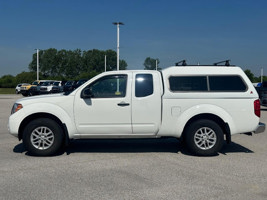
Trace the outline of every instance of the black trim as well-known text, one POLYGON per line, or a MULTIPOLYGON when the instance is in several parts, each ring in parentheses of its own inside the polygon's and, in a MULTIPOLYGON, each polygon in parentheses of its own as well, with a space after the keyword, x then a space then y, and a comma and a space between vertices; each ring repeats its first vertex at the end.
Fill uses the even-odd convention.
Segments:
POLYGON ((63 125, 64 133, 65 146, 68 146, 70 144, 70 140, 67 128, 65 123, 61 124, 63 125))
POLYGON ((232 143, 231 142, 231 134, 230 129, 228 123, 225 123, 225 133, 227 145, 228 144, 232 143))

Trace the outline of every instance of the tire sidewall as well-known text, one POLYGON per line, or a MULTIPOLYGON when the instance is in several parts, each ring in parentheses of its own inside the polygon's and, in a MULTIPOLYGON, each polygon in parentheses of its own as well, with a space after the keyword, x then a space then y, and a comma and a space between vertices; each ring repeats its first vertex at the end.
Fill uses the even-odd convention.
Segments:
POLYGON ((188 150, 195 155, 200 156, 213 156, 218 154, 218 153, 221 149, 223 145, 224 138, 222 129, 221 128, 217 123, 211 120, 210 120, 202 119, 204 120, 199 120, 194 122, 187 128, 185 133, 186 143, 188 150), (197 131, 198 130, 203 127, 207 127, 211 129, 215 132, 216 136, 216 142, 214 146, 212 148, 205 150, 202 149, 197 146, 194 140, 194 137, 197 131))
POLYGON ((23 132, 23 143, 28 152, 32 155, 39 156, 49 156, 54 154, 61 148, 63 139, 63 132, 61 128, 58 124, 58 123, 51 119, 47 118, 40 118, 32 121, 26 126, 23 132), (49 128, 53 133, 54 135, 54 141, 52 145, 47 149, 43 150, 38 149, 35 147, 33 145, 31 141, 31 137, 33 130, 34 130, 40 126, 49 128))

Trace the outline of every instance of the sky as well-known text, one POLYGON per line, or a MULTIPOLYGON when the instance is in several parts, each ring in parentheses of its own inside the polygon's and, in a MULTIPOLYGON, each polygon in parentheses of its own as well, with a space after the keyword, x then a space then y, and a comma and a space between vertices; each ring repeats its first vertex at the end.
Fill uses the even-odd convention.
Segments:
POLYGON ((117 29, 113 22, 121 22, 125 23, 120 28, 120 59, 124 59, 128 65, 127 69, 143 69, 146 57, 159 58, 159 67, 164 68, 175 65, 178 61, 185 59, 188 64, 212 64, 223 60, 230 59, 230 63, 252 71, 256 76, 260 76, 261 67, 267 76, 267 0, 261 0, 0 0, 0 77, 10 74, 15 76, 24 71, 29 71, 28 66, 36 49, 46 49, 51 48, 71 50, 79 49, 87 51, 93 49, 106 50, 111 49, 116 51, 117 43, 117 29))

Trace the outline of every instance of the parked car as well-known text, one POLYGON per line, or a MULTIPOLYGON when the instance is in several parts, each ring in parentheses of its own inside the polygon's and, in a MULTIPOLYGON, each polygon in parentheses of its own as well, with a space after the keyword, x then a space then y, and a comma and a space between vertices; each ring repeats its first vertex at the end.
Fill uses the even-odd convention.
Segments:
POLYGON ((262 82, 261 84, 257 84, 255 87, 258 93, 260 101, 260 103, 262 106, 266 106, 267 108, 267 81, 262 82))
POLYGON ((30 89, 32 86, 35 86, 39 84, 40 82, 41 81, 37 80, 35 81, 31 84, 27 85, 22 85, 21 87, 21 91, 20 91, 23 96, 32 96, 32 92, 31 94, 30 89))
POLYGON ((74 90, 74 86, 76 83, 76 81, 72 80, 68 80, 70 81, 67 81, 63 87, 63 92, 70 92, 74 90))
POLYGON ((22 85, 26 86, 31 84, 28 83, 21 83, 17 85, 15 89, 16 94, 20 94, 21 92, 21 87, 22 85))
POLYGON ((53 84, 53 86, 50 92, 53 93, 59 93, 63 92, 63 88, 66 82, 67 81, 55 81, 53 84))
POLYGON ((26 85, 22 85, 21 88, 21 94, 24 96, 28 96, 39 95, 40 93, 40 88, 43 84, 47 82, 52 81, 53 80, 38 80, 34 81, 32 84, 26 85))
POLYGON ((53 85, 53 83, 56 81, 52 80, 54 81, 50 80, 52 81, 47 81, 43 83, 40 87, 40 94, 49 94, 51 92, 53 85))
POLYGON ((75 89, 82 85, 83 84, 89 80, 87 79, 82 79, 80 80, 79 80, 75 83, 74 88, 75 89))

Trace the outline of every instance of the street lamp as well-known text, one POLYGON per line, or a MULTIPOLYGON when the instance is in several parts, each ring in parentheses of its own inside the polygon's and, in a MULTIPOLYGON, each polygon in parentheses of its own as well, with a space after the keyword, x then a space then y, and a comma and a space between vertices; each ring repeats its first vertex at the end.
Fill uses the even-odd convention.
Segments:
POLYGON ((39 81, 39 49, 35 49, 37 52, 37 81, 39 81))
POLYGON ((121 25, 125 25, 121 22, 113 22, 113 24, 117 26, 117 71, 119 71, 119 26, 121 25))

